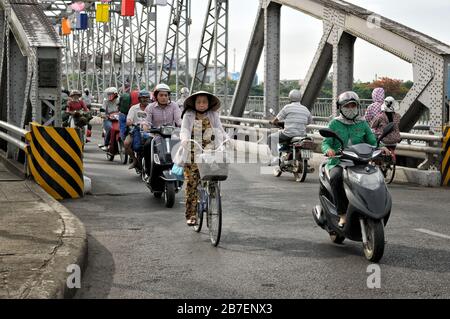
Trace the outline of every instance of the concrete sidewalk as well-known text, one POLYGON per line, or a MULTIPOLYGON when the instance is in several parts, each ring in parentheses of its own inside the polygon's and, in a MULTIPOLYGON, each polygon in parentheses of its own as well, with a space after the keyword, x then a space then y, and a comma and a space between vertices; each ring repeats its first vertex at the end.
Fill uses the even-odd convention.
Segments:
POLYGON ((51 197, 36 184, 32 181, 24 181, 7 171, 0 161, 0 298, 65 298, 73 296, 76 292, 68 288, 66 282, 71 273, 67 273, 67 267, 74 264, 79 265, 82 270, 87 260, 87 238, 85 229, 82 223, 63 206, 51 197))

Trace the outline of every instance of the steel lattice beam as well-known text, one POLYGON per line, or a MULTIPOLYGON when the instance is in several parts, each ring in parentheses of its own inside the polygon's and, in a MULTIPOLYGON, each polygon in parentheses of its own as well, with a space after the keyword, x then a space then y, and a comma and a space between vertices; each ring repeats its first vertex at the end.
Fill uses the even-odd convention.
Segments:
POLYGON ((174 63, 176 63, 176 77, 177 95, 179 86, 189 86, 189 50, 188 41, 190 21, 190 0, 172 0, 171 11, 168 28, 162 63, 160 70, 160 77, 159 82, 165 83, 169 83, 174 63))

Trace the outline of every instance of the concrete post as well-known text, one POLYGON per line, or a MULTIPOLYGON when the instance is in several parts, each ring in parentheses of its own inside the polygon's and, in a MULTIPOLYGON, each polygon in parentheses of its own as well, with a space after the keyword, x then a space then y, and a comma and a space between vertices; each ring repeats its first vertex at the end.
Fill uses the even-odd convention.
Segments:
POLYGON ((279 110, 280 73, 280 32, 281 4, 270 2, 265 11, 265 25, 264 29, 265 37, 265 69, 264 92, 264 108, 266 117, 268 116, 270 107, 272 108, 276 114, 279 110))
POLYGON ((333 47, 333 110, 333 116, 336 116, 337 112, 336 107, 336 102, 337 96, 343 92, 347 91, 352 90, 353 86, 353 79, 354 57, 354 45, 356 38, 349 34, 344 32, 337 43, 333 47))
POLYGON ((242 117, 244 113, 248 97, 264 47, 264 9, 260 6, 258 12, 255 24, 246 54, 242 68, 240 80, 238 82, 234 96, 232 101, 231 116, 236 117, 242 117))

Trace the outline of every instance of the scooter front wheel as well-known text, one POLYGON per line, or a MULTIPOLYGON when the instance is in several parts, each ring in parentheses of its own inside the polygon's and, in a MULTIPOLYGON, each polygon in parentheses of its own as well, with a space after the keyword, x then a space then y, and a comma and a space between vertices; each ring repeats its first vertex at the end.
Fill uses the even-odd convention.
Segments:
POLYGON ((175 202, 175 183, 168 183, 167 185, 166 183, 165 198, 166 206, 167 208, 171 208, 174 206, 175 202))
POLYGON ((383 220, 373 220, 369 219, 364 223, 367 237, 367 244, 363 246, 366 259, 372 262, 376 263, 380 261, 384 253, 385 241, 383 220))
POLYGON ((123 141, 120 139, 117 144, 121 163, 124 165, 126 165, 128 162, 128 154, 126 153, 123 141))

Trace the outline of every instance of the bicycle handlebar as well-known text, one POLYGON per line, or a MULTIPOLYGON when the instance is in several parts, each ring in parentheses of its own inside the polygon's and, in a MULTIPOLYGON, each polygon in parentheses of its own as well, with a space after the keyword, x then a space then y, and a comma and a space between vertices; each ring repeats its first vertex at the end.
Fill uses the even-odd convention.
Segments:
MULTIPOLYGON (((203 152, 206 150, 196 141, 192 139, 186 140, 189 142, 194 142, 194 144, 196 144, 202 151, 203 152)), ((228 139, 225 140, 219 145, 220 146, 213 151, 217 151, 222 148, 223 145, 228 142, 232 140, 228 138, 228 139)))

